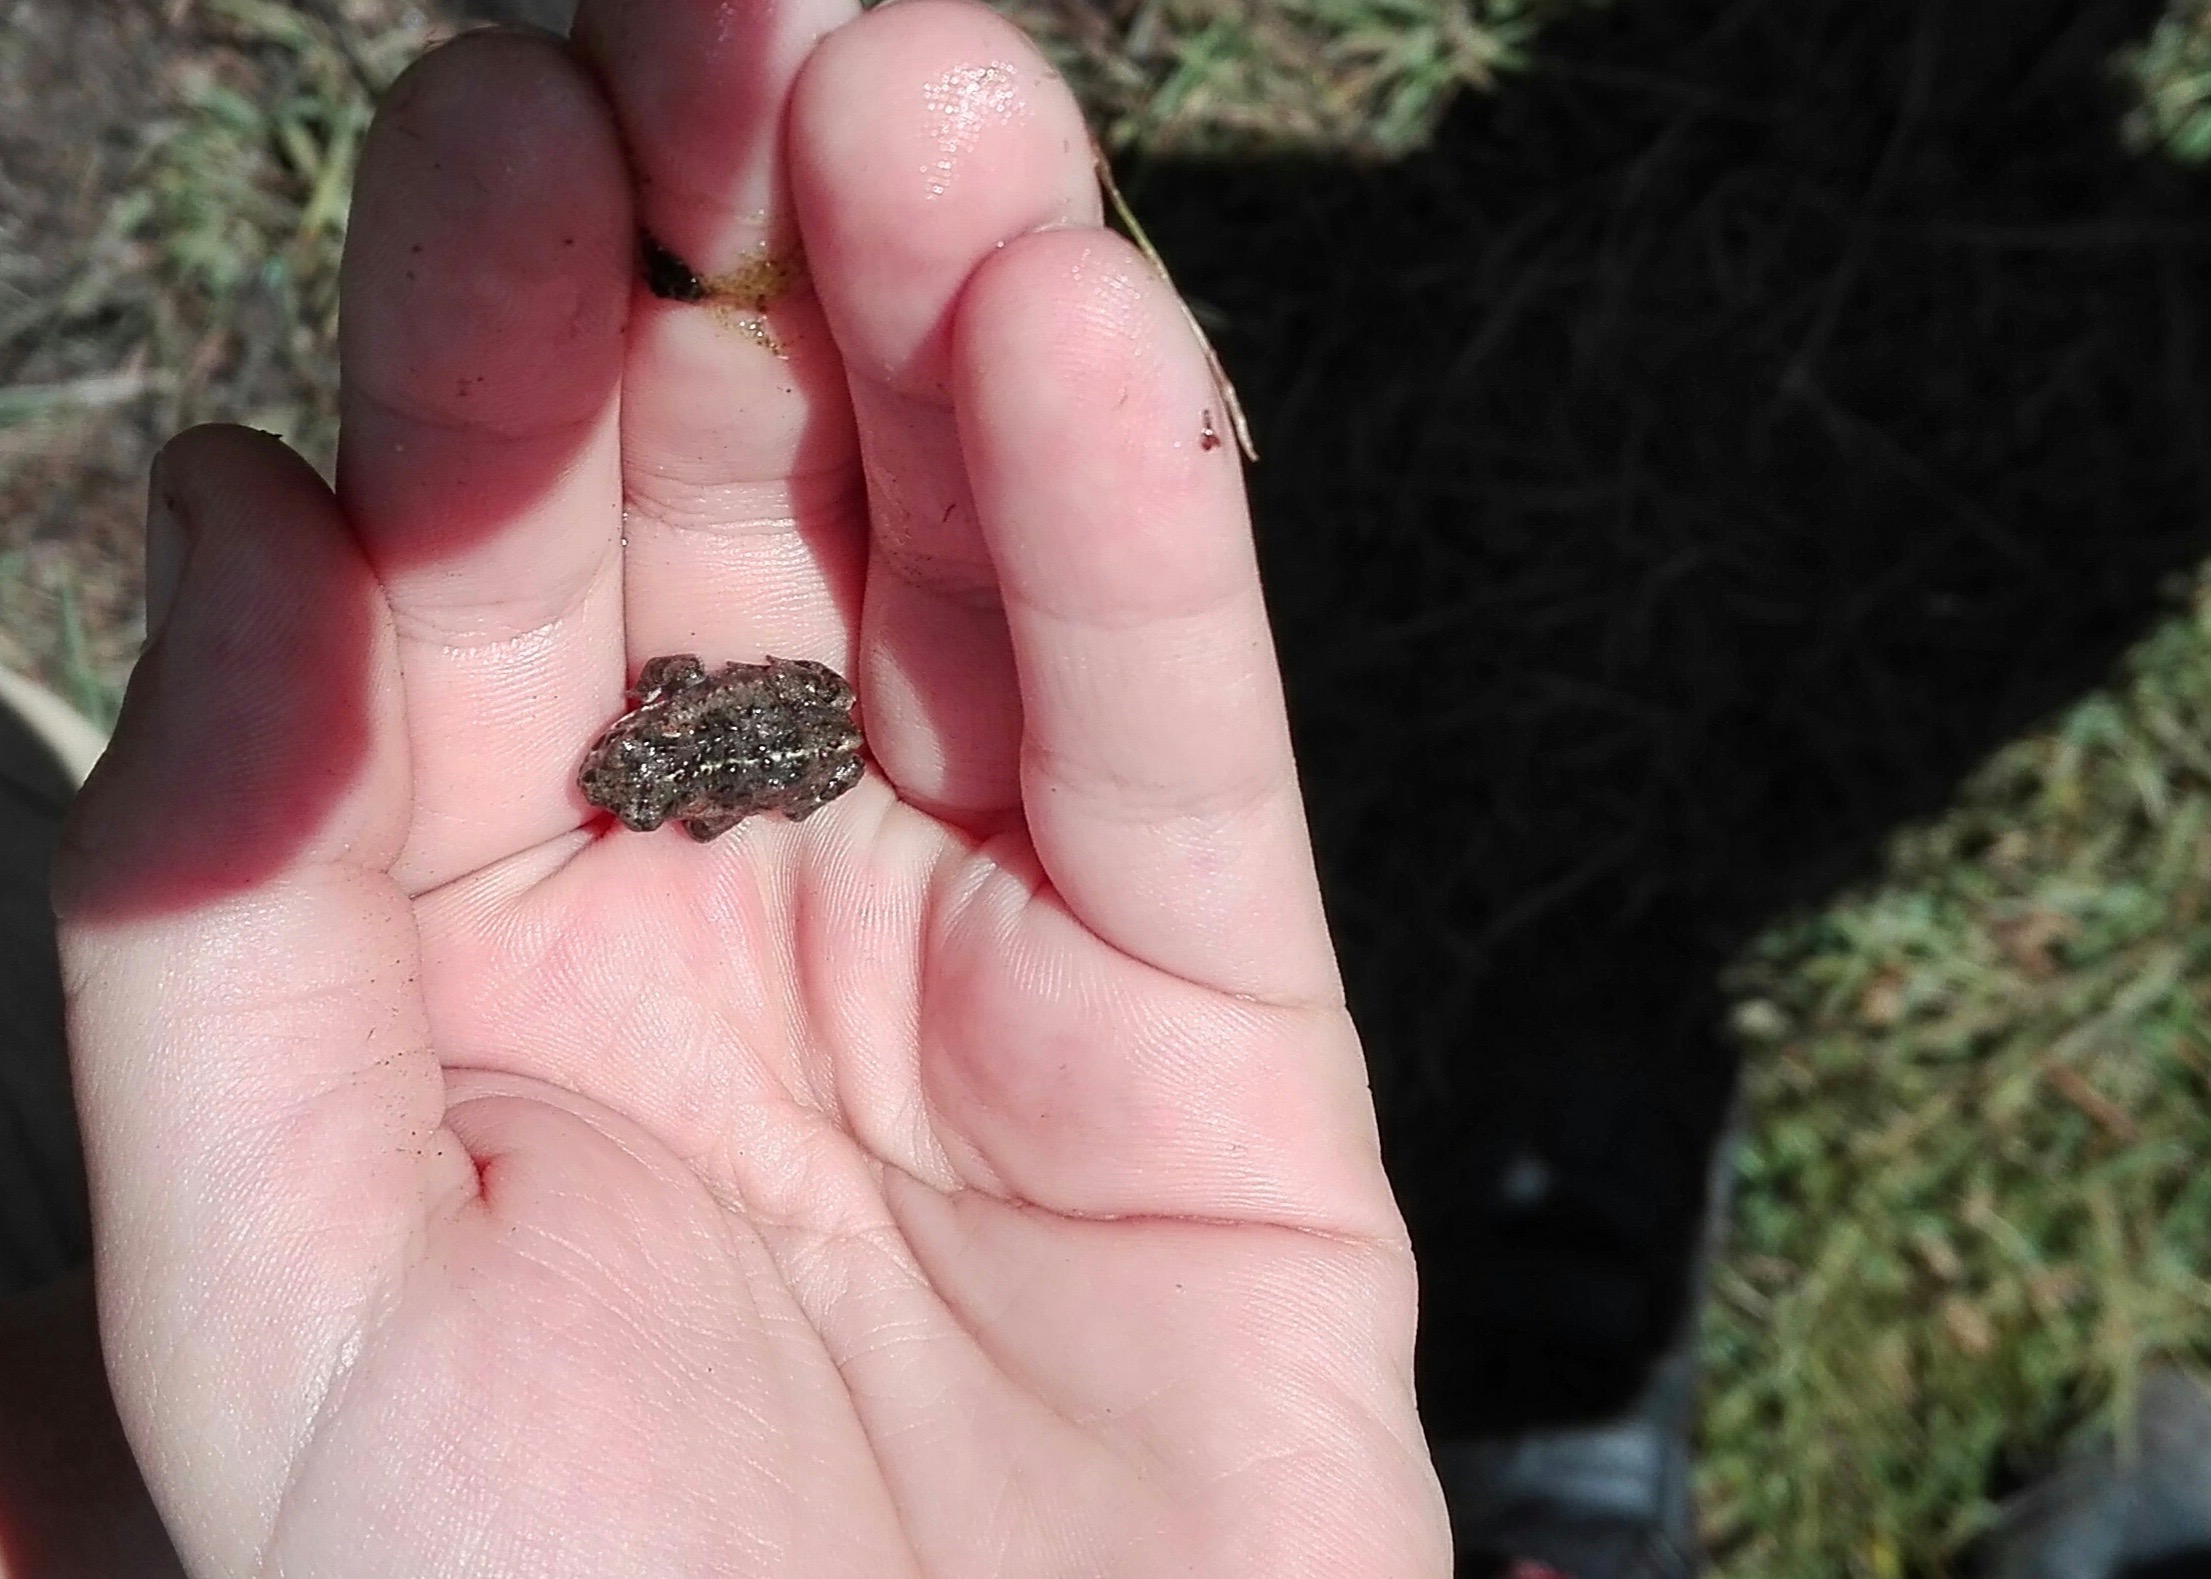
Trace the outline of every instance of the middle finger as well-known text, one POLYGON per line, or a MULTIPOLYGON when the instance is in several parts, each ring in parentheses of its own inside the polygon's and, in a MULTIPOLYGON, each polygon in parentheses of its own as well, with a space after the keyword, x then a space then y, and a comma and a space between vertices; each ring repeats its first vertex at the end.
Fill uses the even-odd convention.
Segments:
POLYGON ((623 408, 626 610, 631 669, 655 655, 690 651, 714 661, 775 656, 815 658, 849 669, 866 535, 850 412, 839 362, 805 272, 783 175, 782 122, 791 81, 818 39, 857 11, 852 0, 585 0, 576 23, 576 44, 601 78, 623 130, 635 176, 644 268, 634 294, 623 408))

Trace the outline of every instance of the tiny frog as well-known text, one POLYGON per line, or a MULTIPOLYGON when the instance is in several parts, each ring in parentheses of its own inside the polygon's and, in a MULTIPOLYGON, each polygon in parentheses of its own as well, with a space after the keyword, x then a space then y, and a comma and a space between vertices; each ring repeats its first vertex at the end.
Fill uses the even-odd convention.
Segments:
POLYGON ((698 841, 710 841, 754 813, 777 811, 798 822, 858 784, 864 773, 861 733, 850 715, 856 695, 846 679, 819 662, 768 658, 764 664, 729 663, 709 673, 696 655, 682 654, 649 660, 628 694, 629 709, 594 741, 580 770, 579 785, 590 804, 612 812, 631 830, 649 831, 674 818, 698 841))

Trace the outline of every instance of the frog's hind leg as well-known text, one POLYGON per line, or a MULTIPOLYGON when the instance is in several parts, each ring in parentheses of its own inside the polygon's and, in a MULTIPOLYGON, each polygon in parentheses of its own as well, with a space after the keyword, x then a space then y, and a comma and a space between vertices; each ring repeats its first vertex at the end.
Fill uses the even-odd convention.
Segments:
POLYGON ((685 818, 682 824, 693 839, 702 843, 711 841, 735 826, 742 818, 742 813, 726 810, 712 810, 685 818))
POLYGON ((825 780, 803 795, 796 796, 783 808, 785 816, 792 822, 801 822, 857 785, 865 775, 865 765, 856 755, 836 764, 825 780))

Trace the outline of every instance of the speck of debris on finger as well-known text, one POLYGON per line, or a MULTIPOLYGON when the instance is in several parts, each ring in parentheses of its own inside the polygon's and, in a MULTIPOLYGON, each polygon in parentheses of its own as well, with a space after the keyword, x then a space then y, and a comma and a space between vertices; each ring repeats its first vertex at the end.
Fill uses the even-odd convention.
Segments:
POLYGON ((782 358, 788 353, 766 323, 766 311, 806 278, 805 260, 795 247, 765 246, 724 273, 704 276, 652 234, 640 232, 640 247, 644 282, 656 298, 680 304, 705 306, 717 319, 782 358))

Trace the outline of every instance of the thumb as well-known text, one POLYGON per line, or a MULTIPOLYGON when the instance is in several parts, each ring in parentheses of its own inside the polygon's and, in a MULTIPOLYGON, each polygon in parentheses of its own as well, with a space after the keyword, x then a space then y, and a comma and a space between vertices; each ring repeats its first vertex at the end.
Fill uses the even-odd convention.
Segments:
POLYGON ((211 428, 176 440, 156 467, 150 530, 159 633, 134 677, 114 742, 74 808, 54 877, 70 1034, 91 1190, 103 1325, 118 1411, 187 1562, 210 1571, 240 1567, 280 1493, 289 1456, 432 1205, 473 1188, 473 1171, 443 1125, 443 1084, 416 984, 417 941, 409 905, 385 873, 404 835, 408 793, 393 634, 382 598, 322 481, 273 439, 211 428))
POLYGON ((407 811, 406 766, 398 728, 396 667, 384 601, 319 477, 278 441, 240 428, 202 428, 172 441, 154 467, 148 522, 149 633, 155 638, 133 679, 113 744, 77 802, 57 872, 57 903, 66 915, 113 919, 185 911, 253 888, 287 869, 341 859, 371 867, 388 865, 407 811))

